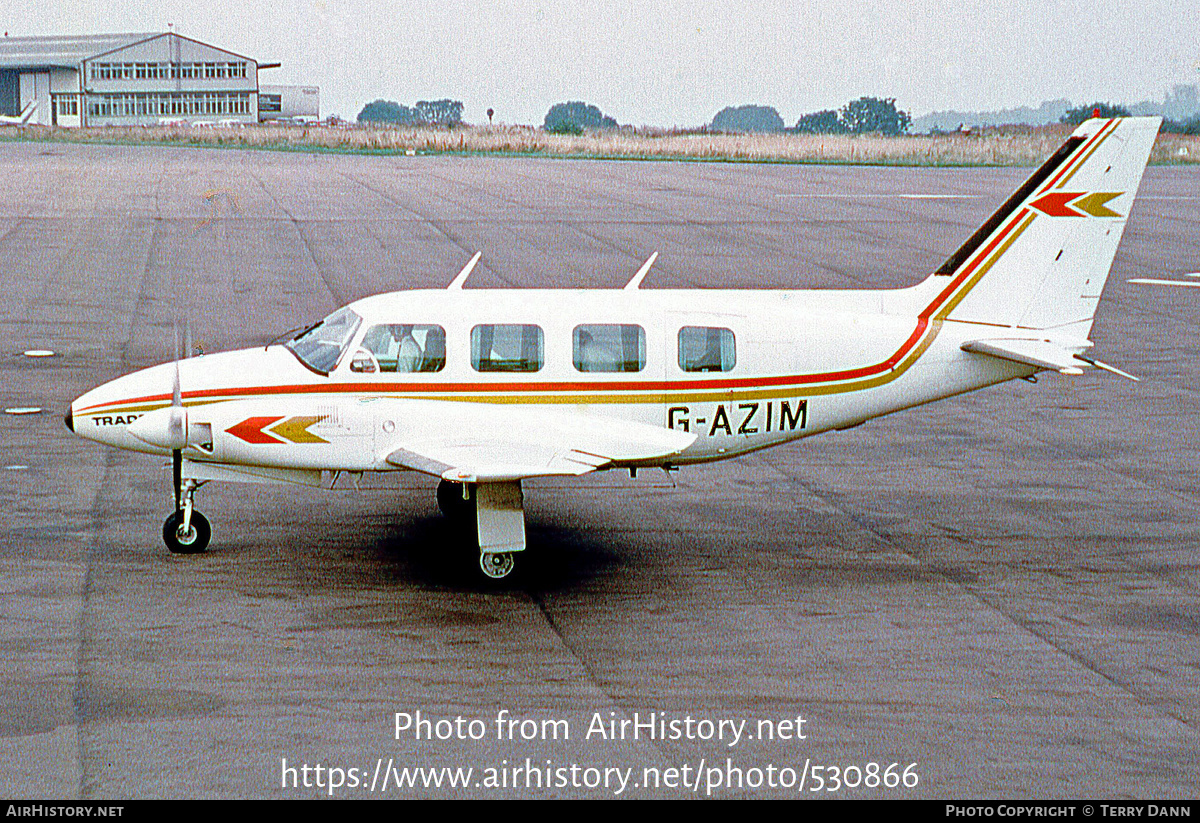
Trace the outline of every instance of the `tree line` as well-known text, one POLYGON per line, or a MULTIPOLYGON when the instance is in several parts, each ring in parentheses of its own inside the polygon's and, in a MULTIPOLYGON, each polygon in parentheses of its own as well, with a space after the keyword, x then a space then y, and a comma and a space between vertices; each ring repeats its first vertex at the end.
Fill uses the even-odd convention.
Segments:
POLYGON ((449 99, 429 101, 418 101, 413 108, 396 102, 379 99, 365 105, 356 120, 361 123, 383 123, 410 126, 424 125, 453 126, 461 124, 462 120, 463 102, 449 99))
MULTIPOLYGON (((1061 118, 1061 122, 1077 126, 1093 116, 1105 118, 1118 117, 1127 117, 1131 115, 1130 109, 1120 105, 1102 102, 1093 103, 1069 109, 1061 118)), ((1172 133, 1192 135, 1200 134, 1200 116, 1189 120, 1175 120, 1165 116, 1160 130, 1165 133, 1172 133)))
MULTIPOLYGON (((864 96, 849 102, 839 109, 822 110, 803 115, 789 128, 774 107, 754 104, 724 107, 705 128, 709 132, 730 133, 876 134, 894 136, 907 133, 912 121, 910 114, 897 108, 895 98, 880 98, 864 96)), ((452 99, 419 101, 412 107, 380 99, 367 104, 356 118, 361 123, 381 123, 409 126, 428 125, 450 127, 462 124, 463 103, 452 99)), ((547 132, 558 134, 581 134, 587 130, 615 129, 620 127, 616 119, 603 113, 597 106, 580 101, 570 101, 552 105, 544 118, 543 127, 547 132)), ((1098 113, 1100 117, 1129 116, 1129 110, 1117 104, 1097 102, 1068 109, 1060 122, 1076 125, 1098 113)), ((1189 122, 1164 121, 1163 131, 1200 134, 1200 118, 1189 122)))
MULTIPOLYGON (((768 106, 748 105, 723 108, 704 129, 714 132, 810 132, 855 134, 866 133, 903 134, 911 122, 911 116, 896 108, 894 98, 863 97, 849 103, 838 111, 829 110, 805 115, 789 130, 776 109, 768 106)), ((412 108, 394 101, 379 99, 365 105, 357 118, 358 122, 411 126, 427 125, 454 126, 462 123, 463 102, 450 99, 417 102, 412 108)), ((559 134, 580 134, 587 130, 615 129, 621 127, 617 120, 601 111, 599 107, 582 101, 568 101, 552 105, 543 120, 543 127, 547 132, 559 134)))
MULTIPOLYGON (((803 115, 794 127, 788 128, 777 110, 772 107, 753 104, 727 107, 718 112, 705 129, 711 132, 754 133, 782 132, 897 135, 907 132, 912 116, 896 107, 894 98, 862 97, 848 103, 838 111, 829 110, 803 115)), ((577 134, 589 129, 618 128, 618 122, 595 106, 579 101, 552 105, 545 118, 543 126, 548 132, 577 134)))

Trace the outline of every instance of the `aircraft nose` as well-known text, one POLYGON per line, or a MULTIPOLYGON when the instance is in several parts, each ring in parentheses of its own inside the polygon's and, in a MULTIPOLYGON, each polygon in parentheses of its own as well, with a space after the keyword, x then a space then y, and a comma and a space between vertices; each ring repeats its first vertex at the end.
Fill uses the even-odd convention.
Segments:
POLYGON ((67 428, 72 432, 74 432, 73 419, 73 410, 69 408, 64 418, 64 422, 67 428))

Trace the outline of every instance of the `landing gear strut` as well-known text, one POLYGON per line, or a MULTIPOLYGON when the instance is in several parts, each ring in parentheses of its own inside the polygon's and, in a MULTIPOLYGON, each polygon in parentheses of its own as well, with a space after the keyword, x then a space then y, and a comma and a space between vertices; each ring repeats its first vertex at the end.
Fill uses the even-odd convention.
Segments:
POLYGON ((519 482, 464 483, 441 480, 437 490, 437 502, 443 514, 463 527, 479 550, 479 568, 489 580, 500 580, 511 574, 516 566, 515 553, 525 549, 523 499, 519 482))
POLYGON ((441 480, 437 488, 437 503, 443 515, 452 520, 475 521, 475 486, 471 484, 458 483, 441 480))
POLYGON ((177 495, 177 510, 166 519, 163 528, 164 543, 172 553, 183 554, 201 553, 205 550, 211 537, 211 527, 207 518, 193 507, 194 494, 201 484, 189 479, 180 483, 177 487, 180 491, 177 495))

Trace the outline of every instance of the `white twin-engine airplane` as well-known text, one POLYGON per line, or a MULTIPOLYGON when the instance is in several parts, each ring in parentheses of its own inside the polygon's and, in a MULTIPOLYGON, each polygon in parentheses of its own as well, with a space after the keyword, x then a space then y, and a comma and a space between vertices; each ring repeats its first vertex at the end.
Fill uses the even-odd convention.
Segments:
POLYGON ((437 501, 445 515, 473 523, 484 575, 504 578, 525 546, 522 481, 528 478, 581 475, 601 469, 672 468, 733 457, 831 430, 852 427, 874 417, 1046 370, 1078 375, 1089 367, 1121 372, 1086 356, 1093 317, 1160 123, 1159 117, 1086 121, 936 272, 914 287, 890 290, 639 290, 653 257, 623 290, 462 290, 477 254, 447 289, 393 292, 356 301, 276 345, 178 360, 127 375, 88 392, 73 403, 65 423, 80 436, 122 448, 173 457, 176 511, 164 523, 163 536, 171 552, 201 552, 210 540, 210 525, 192 505, 196 489, 212 480, 334 485, 339 473, 414 471, 438 477, 437 501))

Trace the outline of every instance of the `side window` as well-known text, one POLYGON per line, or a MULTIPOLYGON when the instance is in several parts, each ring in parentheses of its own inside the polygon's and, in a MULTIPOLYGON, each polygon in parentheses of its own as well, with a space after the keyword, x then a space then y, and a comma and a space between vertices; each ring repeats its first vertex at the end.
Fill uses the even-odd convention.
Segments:
POLYGON ((434 372, 442 370, 445 365, 445 329, 439 325, 405 324, 382 324, 369 327, 363 338, 360 348, 351 362, 351 371, 362 373, 401 373, 434 372))
POLYGON ((639 372, 645 367, 646 359, 645 330, 639 325, 585 324, 576 327, 573 334, 573 360, 575 368, 581 372, 639 372))
POLYGON ((477 325, 471 331, 471 362, 474 369, 481 372, 536 372, 542 368, 544 357, 544 337, 542 329, 537 325, 505 324, 501 325, 477 325))
POLYGON ((735 339, 733 332, 729 328, 686 326, 680 329, 678 337, 678 362, 681 369, 686 372, 726 372, 733 369, 736 362, 735 339))

